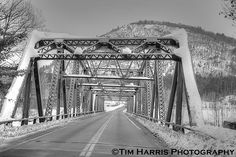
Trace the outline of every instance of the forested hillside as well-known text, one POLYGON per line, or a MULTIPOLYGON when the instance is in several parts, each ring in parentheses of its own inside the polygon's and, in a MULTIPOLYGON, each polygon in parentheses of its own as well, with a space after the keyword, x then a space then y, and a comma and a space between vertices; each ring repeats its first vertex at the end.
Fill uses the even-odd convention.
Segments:
MULTIPOLYGON (((188 33, 188 37, 189 47, 192 55, 192 59, 194 64, 194 69, 198 86, 200 93, 204 99, 213 100, 218 99, 227 95, 236 94, 236 46, 236 39, 220 34, 206 31, 199 27, 188 26, 186 25, 167 22, 149 21, 145 20, 136 22, 126 25, 118 27, 101 36, 108 37, 134 37, 153 36, 162 37, 170 33, 175 30, 180 28, 184 28, 188 33)), ((173 65, 166 73, 166 78, 173 70, 173 65)), ((165 79, 168 81, 171 79, 165 79)), ((170 82, 166 83, 170 85, 170 82)))

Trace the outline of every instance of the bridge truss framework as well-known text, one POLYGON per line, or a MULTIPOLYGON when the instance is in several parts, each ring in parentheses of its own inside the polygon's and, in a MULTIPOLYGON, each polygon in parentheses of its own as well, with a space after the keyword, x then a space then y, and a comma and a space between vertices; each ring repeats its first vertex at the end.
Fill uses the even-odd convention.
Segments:
MULTIPOLYGON (((164 38, 125 38, 121 39, 101 38, 96 38, 92 39, 42 39, 35 44, 35 48, 38 52, 38 56, 31 58, 30 62, 29 71, 26 77, 26 82, 30 82, 33 78, 35 86, 37 102, 38 116, 51 116, 53 108, 56 108, 57 114, 60 114, 62 106, 64 109, 64 114, 72 113, 76 115, 82 113, 91 112, 104 111, 104 102, 108 100, 121 101, 125 101, 127 106, 127 112, 132 113, 139 114, 163 121, 170 122, 173 117, 172 113, 175 107, 175 124, 182 125, 183 96, 185 96, 189 117, 189 123, 192 124, 184 78, 181 58, 177 56, 173 53, 173 49, 179 47, 178 42, 172 39, 164 38), (46 61, 48 60, 53 61, 54 66, 48 98, 44 112, 42 100, 42 89, 40 85, 39 67, 38 62, 43 60, 46 61), (164 83, 163 79, 164 61, 175 61, 175 68, 168 105, 165 101, 164 83), (123 48, 129 47, 131 51, 127 52, 123 48)), ((24 91, 23 114, 23 118, 29 118, 29 110, 31 87, 31 83, 26 83, 24 91)), ((176 131, 181 128, 175 128, 176 131)))

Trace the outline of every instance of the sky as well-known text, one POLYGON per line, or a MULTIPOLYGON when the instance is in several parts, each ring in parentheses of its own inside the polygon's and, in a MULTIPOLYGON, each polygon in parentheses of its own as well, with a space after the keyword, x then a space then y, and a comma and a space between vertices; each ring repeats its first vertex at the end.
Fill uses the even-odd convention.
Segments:
POLYGON ((33 5, 41 11, 46 23, 46 28, 53 32, 62 32, 80 36, 81 37, 95 37, 104 34, 117 27, 141 20, 167 21, 169 22, 180 23, 193 26, 199 26, 206 30, 225 34, 236 38, 236 25, 234 28, 231 21, 226 19, 218 13, 222 10, 222 4, 221 0, 31 0, 33 5))

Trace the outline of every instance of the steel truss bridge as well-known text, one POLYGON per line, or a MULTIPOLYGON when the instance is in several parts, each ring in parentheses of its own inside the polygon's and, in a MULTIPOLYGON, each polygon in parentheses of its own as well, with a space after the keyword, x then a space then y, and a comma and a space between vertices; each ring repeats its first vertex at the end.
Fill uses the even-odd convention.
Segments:
MULTIPOLYGON (((192 120, 184 76, 183 72, 182 59, 173 53, 173 50, 179 48, 179 42, 171 38, 104 38, 74 39, 63 38, 41 39, 35 43, 34 48, 37 51, 38 55, 30 58, 30 62, 28 67, 28 71, 25 77, 25 85, 22 89, 23 101, 23 116, 22 126, 28 123, 30 103, 32 88, 34 83, 36 95, 38 116, 43 118, 39 118, 40 122, 48 121, 52 115, 53 109, 56 109, 56 115, 60 115, 62 107, 65 116, 74 116, 94 112, 100 112, 104 111, 104 101, 122 101, 126 102, 127 112, 157 120, 168 126, 174 117, 176 125, 182 125, 182 117, 183 101, 185 100, 187 107, 190 125, 196 125, 192 120), (53 66, 53 70, 48 97, 45 108, 43 108, 42 95, 43 91, 39 71, 39 63, 50 61, 53 66), (164 85, 163 76, 166 61, 173 61, 175 68, 169 98, 166 97, 164 85), (175 108, 175 118, 172 113, 175 108)), ((182 130, 178 127, 174 127, 175 130, 182 130)))

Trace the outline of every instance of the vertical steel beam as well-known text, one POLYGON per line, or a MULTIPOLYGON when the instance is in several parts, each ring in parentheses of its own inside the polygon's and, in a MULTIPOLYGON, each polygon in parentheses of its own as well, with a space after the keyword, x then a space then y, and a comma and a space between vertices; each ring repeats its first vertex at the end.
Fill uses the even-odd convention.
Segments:
POLYGON ((156 89, 155 87, 157 86, 155 84, 157 83, 154 83, 154 88, 152 88, 152 99, 151 104, 150 117, 153 118, 154 110, 155 103, 156 89))
MULTIPOLYGON (((168 108, 167 112, 166 121, 169 122, 170 122, 173 108, 175 97, 176 90, 177 84, 177 79, 178 75, 179 71, 178 73, 179 69, 178 71, 179 67, 178 69, 179 62, 176 62, 175 68, 174 75, 172 82, 172 87, 170 95, 168 108)), ((168 126, 169 126, 169 124, 165 124, 168 126)))
POLYGON ((142 101, 141 99, 142 109, 142 114, 146 116, 147 116, 147 87, 145 83, 146 82, 142 82, 142 83, 144 87, 144 88, 141 89, 142 93, 141 91, 141 95, 142 101))
POLYGON ((51 116, 52 114, 53 106, 56 104, 57 100, 57 87, 59 75, 61 67, 61 62, 59 61, 55 61, 55 64, 52 78, 51 83, 50 91, 49 92, 49 96, 46 108, 45 115, 47 116, 51 116))
POLYGON ((88 91, 85 91, 83 94, 83 102, 82 106, 83 108, 83 112, 86 113, 87 111, 87 101, 88 93, 87 95, 88 91))
POLYGON ((74 94, 73 99, 73 118, 76 114, 76 109, 77 99, 76 95, 77 97, 77 88, 75 83, 74 86, 74 92, 73 96, 74 94))
POLYGON ((158 65, 157 70, 158 70, 157 74, 158 92, 157 90, 158 94, 158 99, 159 115, 159 119, 163 121, 165 120, 165 110, 164 95, 164 88, 163 73, 163 66, 162 61, 158 60, 157 61, 157 67, 158 65))
POLYGON ((94 92, 93 96, 94 100, 93 98, 93 111, 96 112, 97 111, 96 102, 96 94, 94 92))
POLYGON ((142 114, 142 91, 143 90, 139 89, 138 94, 138 114, 142 114))
POLYGON ((96 112, 100 110, 99 109, 98 98, 99 98, 96 94, 96 103, 95 101, 96 105, 96 112))
MULTIPOLYGON (((146 111, 147 109, 146 114, 148 116, 150 116, 152 103, 152 83, 153 82, 149 81, 144 82, 146 83, 147 90, 146 91, 146 107, 147 105, 146 111)), ((152 73, 151 70, 150 61, 147 61, 146 66, 146 71, 145 76, 149 78, 150 78, 152 74, 150 73, 152 73)))
POLYGON ((90 100, 89 105, 90 103, 89 111, 93 111, 93 100, 94 102, 93 96, 93 92, 90 92, 90 100))
MULTIPOLYGON (((182 102, 183 98, 183 74, 182 65, 181 61, 178 65, 178 80, 177 78, 178 82, 177 80, 178 84, 177 87, 176 108, 176 116, 175 120, 176 124, 181 125, 182 123, 182 104, 183 100, 182 102)), ((174 126, 174 130, 178 131, 182 129, 181 128, 175 127, 174 126)))
MULTIPOLYGON (((65 114, 69 113, 67 111, 67 107, 66 92, 66 84, 65 79, 62 79, 62 94, 63 102, 64 114, 65 114)), ((66 62, 62 61, 61 70, 63 74, 65 71, 65 63, 66 62)), ((69 117, 67 115, 66 114, 65 118, 69 117)))
POLYGON ((136 114, 137 114, 138 106, 138 91, 136 91, 135 98, 134 112, 136 114))
POLYGON ((184 84, 183 82, 185 96, 187 108, 187 110, 189 118, 189 125, 192 126, 193 126, 192 122, 192 118, 190 108, 188 97, 187 92, 187 90, 184 77, 183 76, 183 80, 184 84))
POLYGON ((77 99, 76 104, 76 109, 77 107, 76 111, 77 115, 79 115, 81 111, 80 112, 81 102, 81 87, 77 87, 77 91, 76 96, 77 94, 76 99, 77 99))
MULTIPOLYGON (((62 67, 61 65, 60 69, 58 80, 57 96, 57 113, 55 114, 59 115, 60 113, 61 99, 61 93, 62 79, 61 80, 62 76, 61 78, 62 72, 62 67)), ((57 116, 56 119, 59 119, 60 117, 61 116, 57 116)), ((63 61, 61 61, 61 64, 62 64, 63 61)))
POLYGON ((99 113, 101 111, 100 102, 100 96, 97 96, 97 106, 99 113))
MULTIPOLYGON (((137 109, 136 113, 139 114, 141 114, 141 89, 138 89, 137 92, 136 96, 137 94, 137 109)), ((139 80, 138 85, 139 87, 141 85, 139 80)))
POLYGON ((133 98, 133 113, 136 113, 136 95, 134 95, 133 98))
MULTIPOLYGON (((40 83, 39 78, 38 67, 38 63, 36 58, 34 61, 34 71, 35 87, 36 92, 37 104, 38 112, 38 116, 41 117, 43 116, 43 112, 42 103, 41 94, 40 83)), ((44 120, 44 118, 40 118, 39 121, 39 122, 43 122, 44 120)))
POLYGON ((101 105, 102 108, 103 113, 104 111, 105 98, 103 96, 102 101, 102 107, 101 105))
POLYGON ((159 90, 158 85, 158 78, 157 74, 158 70, 157 65, 157 61, 155 61, 154 70, 154 84, 155 92, 154 90, 155 94, 155 99, 154 97, 155 105, 155 118, 158 119, 159 119, 159 95, 158 88, 159 90))
MULTIPOLYGON (((30 101, 31 85, 32 71, 33 63, 33 59, 30 59, 29 72, 27 75, 26 80, 24 92, 23 108, 23 113, 22 118, 28 118, 29 116, 30 101)), ((28 120, 23 120, 21 123, 21 125, 26 125, 28 124, 28 120)))

